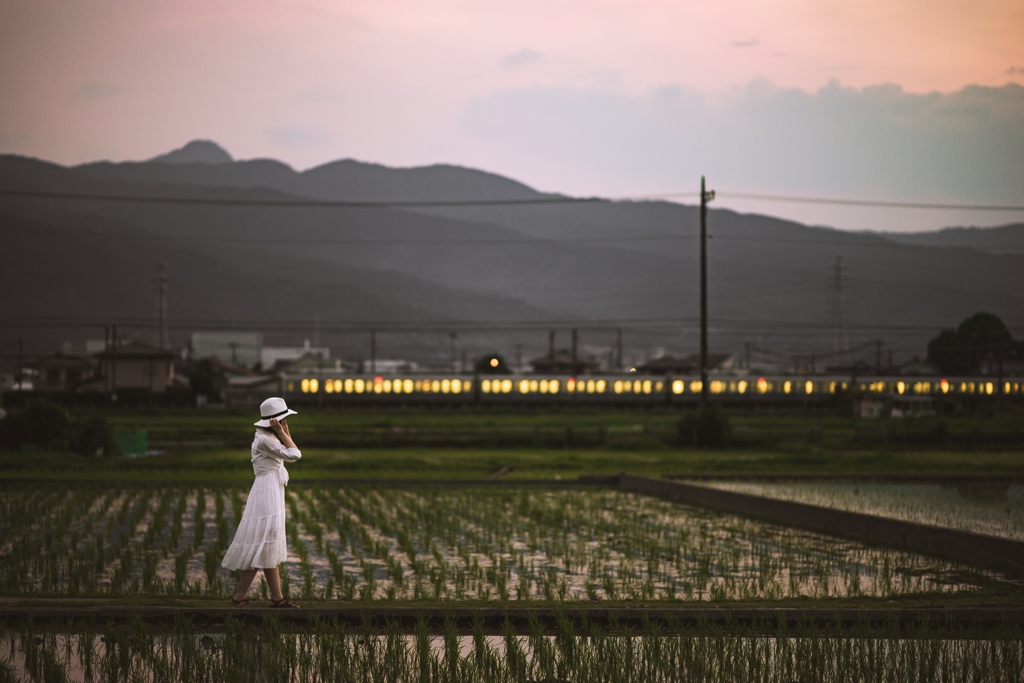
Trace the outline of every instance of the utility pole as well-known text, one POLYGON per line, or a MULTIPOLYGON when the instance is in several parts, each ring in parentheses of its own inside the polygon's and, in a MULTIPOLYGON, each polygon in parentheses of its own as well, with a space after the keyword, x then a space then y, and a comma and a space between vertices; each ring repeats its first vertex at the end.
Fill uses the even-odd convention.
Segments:
POLYGON ((714 199, 715 194, 714 190, 706 191, 705 186, 705 179, 702 175, 701 180, 700 234, 700 301, 701 335, 701 410, 706 412, 709 402, 707 305, 707 261, 706 252, 707 230, 707 203, 714 199))
POLYGON ((370 374, 376 374, 376 333, 374 328, 370 328, 370 374))
POLYGON ((169 344, 167 308, 167 273, 165 263, 159 263, 158 268, 157 288, 158 302, 158 344, 159 348, 167 348, 169 344))
POLYGON ((617 328, 616 333, 616 344, 617 348, 616 365, 617 370, 621 372, 623 368, 623 353, 622 332, 622 328, 617 328))
POLYGON ((577 374, 577 329, 573 328, 571 331, 571 358, 573 369, 573 374, 577 374))

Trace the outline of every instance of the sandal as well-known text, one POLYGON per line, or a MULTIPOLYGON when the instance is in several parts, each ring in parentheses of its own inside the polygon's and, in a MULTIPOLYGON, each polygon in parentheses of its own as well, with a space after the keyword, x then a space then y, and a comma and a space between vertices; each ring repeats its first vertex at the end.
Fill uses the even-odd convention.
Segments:
POLYGON ((298 608, 299 606, 293 603, 286 598, 282 598, 281 600, 271 600, 270 607, 275 608, 298 608))
POLYGON ((247 597, 240 600, 236 600, 233 595, 230 601, 233 606, 239 607, 250 604, 250 601, 247 597))

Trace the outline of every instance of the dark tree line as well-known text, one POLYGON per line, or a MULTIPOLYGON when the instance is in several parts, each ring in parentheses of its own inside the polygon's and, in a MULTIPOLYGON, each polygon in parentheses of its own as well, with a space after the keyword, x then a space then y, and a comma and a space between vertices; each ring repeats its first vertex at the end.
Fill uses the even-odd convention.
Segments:
POLYGON ((945 329, 929 342, 927 360, 947 374, 954 375, 976 374, 983 365, 990 368, 997 366, 999 362, 1024 357, 1024 342, 1016 341, 1003 321, 996 315, 985 312, 978 312, 963 321, 955 328, 945 329))

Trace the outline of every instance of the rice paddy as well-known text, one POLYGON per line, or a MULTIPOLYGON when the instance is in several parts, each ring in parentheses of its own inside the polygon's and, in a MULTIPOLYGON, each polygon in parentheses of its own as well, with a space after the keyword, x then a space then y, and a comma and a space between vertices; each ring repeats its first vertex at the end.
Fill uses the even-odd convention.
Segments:
MULTIPOLYGON (((958 564, 612 490, 514 488, 347 488, 309 484, 287 488, 289 561, 281 569, 286 594, 299 599, 358 601, 708 601, 867 597, 882 598, 935 593, 957 594, 1016 588, 1001 575, 958 564)), ((227 599, 235 579, 219 565, 243 508, 247 487, 180 487, 77 488, 5 487, 0 509, 0 594, 11 596, 121 597, 166 596, 227 599)))
POLYGON ((486 632, 481 621, 475 622, 471 634, 460 633, 449 621, 437 634, 422 620, 411 630, 394 624, 354 627, 326 619, 299 633, 270 618, 254 626, 229 619, 220 632, 204 632, 183 618, 168 629, 155 629, 140 622, 119 626, 76 625, 36 630, 29 624, 0 638, 0 680, 90 681, 438 681, 702 681, 788 683, 795 681, 856 682, 1016 681, 1024 667, 1024 640, 1015 628, 981 640, 972 633, 937 632, 924 627, 910 630, 881 629, 842 634, 828 629, 779 630, 773 633, 727 633, 699 627, 689 628, 662 621, 647 621, 639 628, 560 619, 553 630, 535 622, 524 635, 507 623, 498 635, 486 632))
POLYGON ((898 519, 917 523, 934 525, 1017 540, 1024 540, 1024 485, 974 484, 951 485, 947 484, 823 483, 790 482, 786 483, 714 482, 701 482, 701 484, 725 490, 898 519))

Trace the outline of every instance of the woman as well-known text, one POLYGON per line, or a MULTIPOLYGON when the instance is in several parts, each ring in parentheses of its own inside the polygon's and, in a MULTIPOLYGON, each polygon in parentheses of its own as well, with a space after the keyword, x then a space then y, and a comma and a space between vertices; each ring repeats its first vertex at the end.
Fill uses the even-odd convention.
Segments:
POLYGON ((288 474, 283 462, 293 462, 301 459, 301 453, 292 440, 286 418, 297 413, 289 409, 283 398, 271 397, 260 405, 261 419, 254 424, 258 427, 252 446, 252 462, 255 478, 233 540, 224 557, 222 566, 231 570, 241 570, 239 581, 231 601, 234 606, 248 605, 247 592, 258 571, 262 569, 269 588, 272 608, 298 607, 283 596, 278 565, 287 559, 284 488, 288 481, 288 474))

